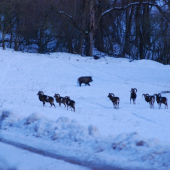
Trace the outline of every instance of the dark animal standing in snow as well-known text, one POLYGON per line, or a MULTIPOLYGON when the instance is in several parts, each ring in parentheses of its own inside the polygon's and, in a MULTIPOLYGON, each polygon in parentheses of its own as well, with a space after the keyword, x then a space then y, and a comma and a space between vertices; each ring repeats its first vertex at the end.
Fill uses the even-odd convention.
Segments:
POLYGON ((59 94, 55 94, 54 97, 54 99, 55 97, 57 104, 58 102, 60 107, 62 102, 66 108, 66 98, 64 97, 60 97, 60 95, 59 94))
POLYGON ((142 97, 144 96, 146 102, 148 102, 150 106, 150 108, 154 108, 155 98, 154 94, 153 96, 151 96, 148 94, 143 94, 142 97))
POLYGON ((66 99, 67 111, 69 106, 70 108, 71 106, 71 111, 73 107, 74 113, 75 111, 75 101, 71 100, 70 97, 66 96, 65 99, 66 99))
POLYGON ((154 110, 155 97, 153 94, 151 97, 150 95, 150 102, 149 100, 150 108, 153 108, 154 110))
POLYGON ((130 93, 131 91, 130 99, 130 104, 131 102, 131 98, 133 100, 133 104, 136 104, 136 96, 137 98, 136 92, 137 94, 137 89, 135 88, 131 88, 131 89, 130 93))
POLYGON ((39 96, 39 100, 43 102, 43 106, 45 106, 45 102, 47 102, 51 104, 51 108, 53 104, 54 108, 55 107, 54 102, 54 98, 46 95, 44 95, 43 91, 39 91, 37 95, 39 96))
POLYGON ((86 84, 84 85, 89 85, 90 87, 90 84, 89 83, 93 81, 91 76, 86 76, 82 77, 79 77, 78 80, 79 85, 81 86, 82 83, 86 84))
POLYGON ((119 108, 119 104, 120 100, 119 97, 114 97, 116 96, 112 93, 108 93, 110 94, 106 97, 110 97, 109 98, 112 102, 115 109, 117 108, 118 109, 119 108))
POLYGON ((164 105, 165 103, 165 110, 167 108, 168 110, 168 102, 167 104, 168 100, 166 97, 162 97, 160 93, 156 94, 153 94, 156 96, 156 100, 159 106, 159 110, 161 107, 162 102, 164 105))

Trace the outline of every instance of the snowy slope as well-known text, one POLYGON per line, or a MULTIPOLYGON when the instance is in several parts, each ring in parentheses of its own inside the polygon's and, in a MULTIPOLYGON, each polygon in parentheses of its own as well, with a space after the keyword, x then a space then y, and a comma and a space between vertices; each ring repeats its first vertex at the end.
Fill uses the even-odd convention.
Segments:
MULTIPOLYGON (((156 62, 148 60, 144 60, 129 62, 128 59, 106 57, 99 60, 95 60, 90 57, 85 57, 64 53, 56 53, 48 55, 44 55, 0 50, 0 102, 1 126, 0 137, 1 141, 6 140, 14 144, 16 142, 18 146, 24 144, 42 151, 47 152, 49 156, 55 154, 55 157, 61 158, 67 161, 94 168, 103 168, 107 169, 117 167, 127 169, 170 169, 170 133, 170 112, 163 104, 160 110, 156 102, 154 110, 149 108, 149 104, 145 102, 142 93, 154 94, 163 91, 169 90, 170 86, 170 80, 168 76, 170 73, 170 66, 166 66, 156 62), (40 89, 47 95, 52 96, 57 92, 62 96, 68 96, 76 102, 76 111, 67 110, 62 104, 61 108, 55 101, 56 108, 52 107, 47 102, 45 108, 38 98, 37 94, 40 89), (76 80, 81 76, 92 76, 93 80, 90 86, 85 86, 79 87, 76 80), (107 96, 111 92, 120 98, 120 109, 113 109, 113 105, 107 96), (138 88, 137 95, 136 105, 130 103, 130 88, 138 88)), ((161 94, 169 99, 170 93, 161 94)))

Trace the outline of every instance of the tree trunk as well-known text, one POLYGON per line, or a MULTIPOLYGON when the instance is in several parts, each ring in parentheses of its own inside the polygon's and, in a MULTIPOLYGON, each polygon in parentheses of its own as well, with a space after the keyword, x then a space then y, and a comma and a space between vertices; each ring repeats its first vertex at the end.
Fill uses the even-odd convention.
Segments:
POLYGON ((1 29, 2 39, 2 46, 4 51, 5 49, 5 43, 4 38, 5 40, 5 34, 2 27, 2 23, 1 25, 1 29))
POLYGON ((80 33, 79 43, 79 47, 78 51, 79 55, 82 55, 83 53, 83 46, 84 38, 84 34, 80 33))
MULTIPOLYGON (((83 51, 82 52, 83 46, 83 44, 85 36, 84 33, 80 32, 79 45, 78 53, 81 55, 82 55, 83 51)), ((88 5, 88 0, 84 0, 83 5, 83 14, 87 11, 88 5)), ((86 22, 86 17, 83 17, 81 23, 81 27, 84 31, 85 30, 86 22)))
POLYGON ((3 50, 5 50, 5 46, 4 35, 3 37, 2 35, 3 39, 2 42, 3 40, 2 47, 3 45, 3 50))
POLYGON ((89 50, 89 56, 92 56, 93 54, 93 42, 94 32, 92 30, 89 34, 90 47, 89 50))
POLYGON ((136 34, 135 45, 137 49, 137 55, 136 53, 137 59, 139 59, 140 55, 140 47, 139 42, 140 44, 139 40, 140 42, 140 15, 141 5, 141 1, 140 4, 137 8, 136 11, 136 34))
POLYGON ((104 52, 104 48, 103 35, 103 26, 102 17, 101 20, 100 20, 96 35, 95 36, 95 47, 100 51, 104 52))
POLYGON ((19 35, 17 38, 16 36, 14 49, 16 51, 18 51, 19 44, 18 46, 19 43, 20 37, 19 35))
POLYGON ((140 30, 140 44, 139 45, 140 49, 139 47, 140 55, 140 59, 144 59, 144 45, 143 36, 140 30))
POLYGON ((16 51, 18 51, 18 40, 15 40, 15 44, 14 49, 16 51))
POLYGON ((131 7, 131 11, 129 7, 126 11, 126 26, 125 41, 123 51, 123 55, 121 56, 125 57, 126 54, 130 55, 130 39, 129 41, 131 32, 132 21, 132 17, 134 12, 134 7, 131 7))
POLYGON ((85 37, 85 44, 86 42, 85 46, 85 50, 86 54, 85 52, 86 56, 90 56, 89 50, 90 52, 89 48, 90 50, 90 43, 88 42, 90 42, 89 38, 90 40, 89 35, 88 35, 86 36, 85 37))
POLYGON ((13 31, 11 31, 10 36, 10 48, 12 48, 12 44, 13 36, 13 31))
POLYGON ((89 36, 89 42, 90 40, 89 44, 90 42, 89 55, 92 56, 93 54, 93 47, 94 33, 96 28, 95 21, 95 13, 94 0, 91 0, 90 3, 90 12, 89 10, 90 16, 90 27, 89 31, 90 29, 89 36))

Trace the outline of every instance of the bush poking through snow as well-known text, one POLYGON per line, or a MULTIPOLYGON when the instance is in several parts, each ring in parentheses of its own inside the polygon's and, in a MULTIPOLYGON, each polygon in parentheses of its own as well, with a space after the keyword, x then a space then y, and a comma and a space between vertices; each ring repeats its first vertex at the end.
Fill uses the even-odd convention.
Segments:
POLYGON ((10 121, 9 123, 7 119, 9 119, 11 116, 12 115, 14 114, 9 110, 2 110, 0 116, 0 128, 3 129, 7 129, 8 126, 12 126, 11 125, 10 121))
POLYGON ((9 110, 2 110, 1 113, 1 120, 6 119, 4 118, 8 117, 12 115, 12 112, 9 110))
POLYGON ((116 150, 120 150, 132 148, 140 147, 144 146, 147 147, 149 146, 149 142, 146 142, 143 140, 141 138, 138 134, 134 132, 135 133, 127 134, 122 134, 117 136, 119 137, 116 137, 113 144, 112 143, 112 147, 115 151, 116 148, 116 150))
POLYGON ((59 134, 60 134, 59 130, 55 130, 53 133, 53 135, 51 137, 52 140, 57 140, 59 138, 59 134))
POLYGON ((26 118, 26 120, 25 124, 27 124, 27 125, 32 123, 40 119, 40 118, 37 113, 32 113, 31 115, 26 118))
POLYGON ((138 141, 136 142, 136 146, 142 146, 146 145, 146 142, 145 142, 141 140, 142 141, 138 141))
POLYGON ((97 127, 91 125, 90 124, 88 128, 89 132, 89 136, 90 135, 94 137, 99 137, 100 135, 100 134, 97 127))

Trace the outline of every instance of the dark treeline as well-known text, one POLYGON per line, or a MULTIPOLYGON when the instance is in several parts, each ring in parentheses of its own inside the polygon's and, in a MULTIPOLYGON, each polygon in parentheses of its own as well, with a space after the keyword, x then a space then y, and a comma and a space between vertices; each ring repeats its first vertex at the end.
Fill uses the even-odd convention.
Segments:
POLYGON ((134 59, 151 59, 166 64, 170 64, 170 0, 87 0, 0 0, 0 26, 1 32, 0 45, 5 49, 6 47, 13 48, 17 51, 23 51, 43 53, 56 52, 63 52, 76 53, 87 56, 92 56, 94 48, 111 56, 120 57, 128 57, 134 59))

